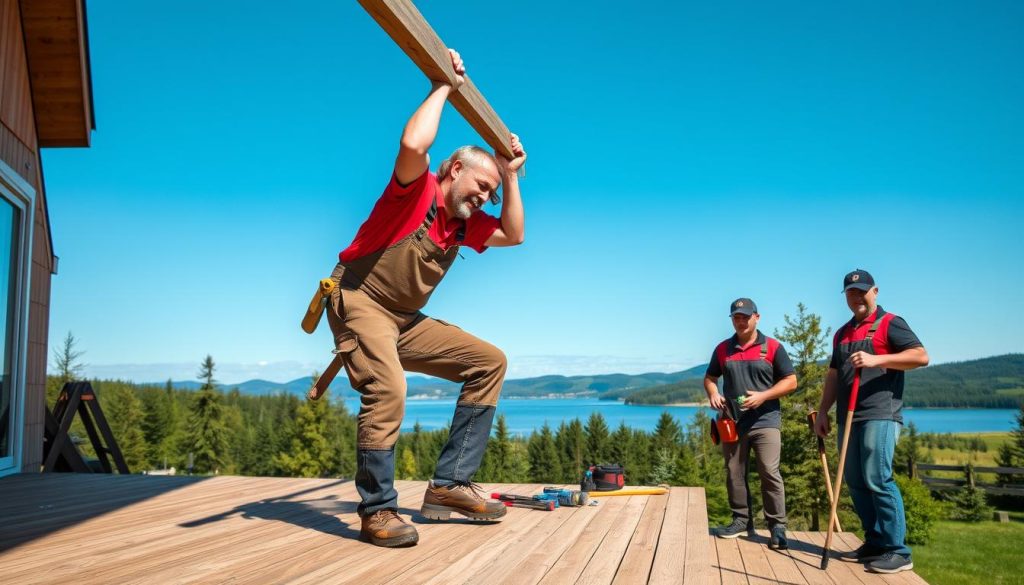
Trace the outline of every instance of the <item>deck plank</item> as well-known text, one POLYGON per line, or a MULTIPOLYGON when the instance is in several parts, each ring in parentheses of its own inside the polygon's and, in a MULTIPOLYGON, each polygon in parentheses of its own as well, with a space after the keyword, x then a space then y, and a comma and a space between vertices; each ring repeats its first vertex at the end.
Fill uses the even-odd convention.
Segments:
POLYGON ((777 579, 766 555, 768 554, 775 555, 775 551, 768 549, 768 539, 766 531, 760 531, 754 539, 743 537, 736 539, 738 548, 743 562, 744 569, 748 576, 748 584, 753 585, 767 585, 777 583, 777 579))
MULTIPOLYGON (((574 571, 586 565, 621 511, 625 508, 627 497, 603 499, 597 507, 571 508, 573 517, 566 521, 559 529, 513 566, 509 563, 497 563, 485 573, 475 576, 469 583, 502 583, 508 585, 530 585, 542 582, 555 565, 574 571)), ((580 575, 574 575, 570 578, 565 576, 557 583, 572 583, 580 575)))
MULTIPOLYGON (((715 539, 709 532, 704 489, 675 487, 665 496, 623 496, 600 499, 597 507, 563 508, 548 512, 512 508, 501 523, 431 522, 418 515, 426 481, 396 482, 402 514, 412 519, 421 537, 416 548, 384 549, 358 541, 357 495, 352 481, 296 478, 122 476, 94 474, 41 474, 0 478, 0 509, 5 513, 0 532, 0 570, 4 583, 229 583, 233 584, 298 583, 378 584, 465 583, 522 585, 575 583, 635 583, 705 585, 713 583, 782 583, 786 585, 923 585, 923 579, 910 572, 886 576, 863 572, 863 566, 833 561, 826 573, 818 569, 824 534, 791 532, 790 551, 770 551, 763 530, 754 541, 715 539)), ((535 484, 486 485, 485 490, 532 494, 544 487, 535 484)), ((854 534, 836 534, 834 549, 845 550, 860 545, 854 534)))
POLYGON ((723 585, 734 585, 741 584, 746 585, 748 582, 747 576, 739 550, 737 539, 728 539, 716 538, 715 545, 718 551, 719 565, 721 568, 721 577, 723 585))
POLYGON ((626 523, 638 514, 627 506, 632 498, 608 498, 584 513, 592 517, 581 535, 570 542, 559 552, 556 548, 545 552, 543 547, 526 557, 514 571, 499 581, 506 585, 521 585, 535 583, 573 583, 577 581, 612 528, 619 524, 626 523))
MULTIPOLYGON (((813 585, 813 582, 809 582, 800 571, 793 559, 787 551, 775 551, 769 550, 765 552, 766 558, 777 582, 783 585, 813 585)), ((768 537, 768 532, 763 530, 763 536, 768 537)), ((788 539, 792 540, 792 534, 788 535, 788 539)))
POLYGON ((577 585, 606 585, 610 584, 616 573, 623 554, 627 548, 645 507, 648 502, 648 498, 644 496, 622 496, 628 498, 622 522, 609 526, 604 539, 576 582, 577 585))
POLYGON ((667 495, 647 496, 648 500, 643 513, 618 568, 612 583, 618 585, 647 584, 664 521, 665 513, 669 496, 667 495))
POLYGON ((661 585, 679 582, 685 573, 686 532, 688 507, 690 490, 676 487, 671 489, 665 511, 663 515, 663 523, 654 558, 652 564, 648 584, 653 585, 661 585))
POLYGON ((794 561, 797 568, 808 583, 816 584, 837 584, 836 580, 828 573, 820 569, 821 547, 813 544, 809 537, 807 532, 793 531, 789 540, 788 554, 794 561))
MULTIPOLYGON (((486 547, 490 539, 528 519, 526 514, 518 514, 529 510, 509 509, 500 522, 488 523, 475 523, 454 514, 451 521, 430 521, 417 514, 412 518, 420 535, 419 545, 408 549, 377 549, 378 554, 373 563, 364 563, 354 566, 343 559, 339 561, 344 572, 344 578, 338 582, 351 583, 384 583, 394 581, 405 583, 417 582, 409 576, 409 572, 418 570, 436 560, 434 567, 442 567, 462 553, 462 548, 452 547, 452 543, 468 540, 477 542, 479 547, 486 547)), ((491 492, 516 493, 526 495, 525 491, 529 486, 513 484, 489 484, 481 487, 488 497, 491 492)))
POLYGON ((717 554, 717 550, 713 541, 714 537, 710 535, 706 504, 706 495, 703 488, 689 488, 686 521, 686 537, 684 561, 685 572, 682 580, 689 584, 702 585, 716 583, 721 583, 721 576, 717 554), (712 564, 717 565, 714 570, 712 564))

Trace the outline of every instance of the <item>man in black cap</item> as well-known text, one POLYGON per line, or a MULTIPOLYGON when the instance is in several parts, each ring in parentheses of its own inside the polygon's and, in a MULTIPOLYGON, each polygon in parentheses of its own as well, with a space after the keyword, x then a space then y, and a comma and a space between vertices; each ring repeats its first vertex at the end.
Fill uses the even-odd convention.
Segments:
MULTIPOLYGON (((818 412, 824 414, 836 403, 838 429, 844 428, 855 373, 860 370, 860 383, 847 450, 844 476, 865 534, 865 543, 856 550, 839 555, 845 561, 867 563, 868 570, 880 573, 894 573, 913 568, 910 548, 905 545, 906 523, 902 497, 892 472, 894 450, 902 425, 902 400, 905 371, 928 365, 929 358, 925 348, 904 320, 877 305, 878 289, 872 276, 866 271, 858 269, 845 276, 843 285, 847 303, 854 317, 836 331, 832 356, 818 412)), ((829 417, 818 415, 814 429, 819 436, 826 437, 830 429, 829 417)))
POLYGON ((767 337, 757 329, 759 318, 756 305, 749 298, 739 298, 731 304, 730 314, 735 334, 718 345, 714 351, 704 378, 704 384, 711 406, 723 414, 736 420, 738 442, 721 442, 727 470, 727 487, 733 520, 730 525, 717 528, 716 534, 721 538, 735 538, 746 532, 752 537, 754 528, 751 497, 747 478, 750 450, 755 449, 758 472, 761 482, 765 518, 770 532, 769 547, 779 549, 788 548, 785 533, 786 517, 784 487, 779 469, 781 450, 781 412, 779 398, 794 391, 798 385, 792 364, 784 348, 777 340, 767 337), (717 383, 718 377, 724 377, 724 392, 720 395, 717 383))

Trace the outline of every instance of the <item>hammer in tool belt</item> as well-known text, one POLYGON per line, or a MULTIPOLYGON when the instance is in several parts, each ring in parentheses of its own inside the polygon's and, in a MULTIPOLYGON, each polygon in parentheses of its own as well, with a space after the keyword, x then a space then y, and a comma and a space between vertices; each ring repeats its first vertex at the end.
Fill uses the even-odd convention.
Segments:
MULTIPOLYGON (((312 334, 316 329, 319 323, 336 284, 331 278, 320 279, 319 285, 308 306, 301 323, 302 329, 307 333, 312 334)), ((335 351, 334 357, 328 366, 313 384, 307 393, 307 397, 311 400, 317 400, 326 392, 329 385, 343 366, 343 361, 340 354, 335 351)))

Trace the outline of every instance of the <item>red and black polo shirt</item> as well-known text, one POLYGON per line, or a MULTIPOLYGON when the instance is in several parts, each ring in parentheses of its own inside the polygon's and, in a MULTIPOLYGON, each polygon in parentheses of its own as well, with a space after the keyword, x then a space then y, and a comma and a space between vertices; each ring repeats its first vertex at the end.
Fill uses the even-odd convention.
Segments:
POLYGON ((742 348, 736 335, 720 343, 715 349, 705 375, 715 379, 724 376, 723 395, 729 402, 733 415, 737 417, 737 430, 741 433, 757 428, 781 428, 781 408, 779 399, 766 401, 760 408, 741 412, 736 401, 739 396, 745 395, 748 390, 757 391, 766 391, 780 380, 794 373, 794 369, 785 349, 778 341, 758 331, 755 342, 742 348))
MULTIPOLYGON (((877 355, 897 353, 909 349, 924 346, 902 317, 886 312, 879 305, 872 314, 859 323, 852 319, 837 330, 833 342, 833 350, 830 367, 838 372, 837 412, 840 423, 845 422, 855 369, 848 361, 851 355, 857 351, 864 351, 877 355)), ((869 420, 892 420, 902 423, 902 399, 904 387, 904 371, 884 368, 862 368, 861 379, 853 422, 869 420)))

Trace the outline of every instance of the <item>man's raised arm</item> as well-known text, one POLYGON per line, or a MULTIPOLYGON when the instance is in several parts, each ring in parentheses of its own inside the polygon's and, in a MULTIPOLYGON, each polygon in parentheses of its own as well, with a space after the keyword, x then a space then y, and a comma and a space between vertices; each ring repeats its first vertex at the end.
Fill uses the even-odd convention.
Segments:
POLYGON ((525 216, 518 183, 518 171, 526 161, 527 155, 517 135, 511 134, 511 149, 516 158, 509 160, 499 153, 495 154, 502 180, 503 198, 500 219, 501 225, 487 240, 485 244, 492 247, 513 246, 521 244, 525 237, 525 216))
POLYGON ((395 175, 398 182, 404 186, 413 182, 429 169, 429 150, 436 138, 442 112, 448 96, 464 82, 465 69, 460 56, 456 51, 449 49, 456 76, 456 86, 440 82, 433 82, 430 93, 407 122, 401 139, 399 152, 395 164, 395 175))

